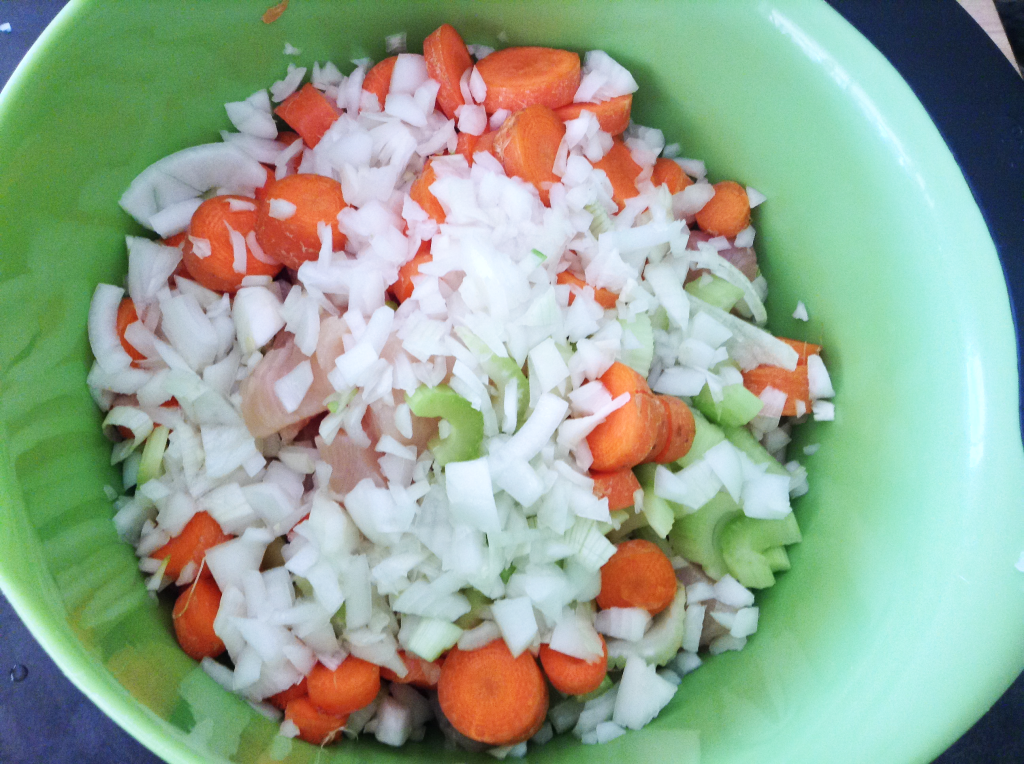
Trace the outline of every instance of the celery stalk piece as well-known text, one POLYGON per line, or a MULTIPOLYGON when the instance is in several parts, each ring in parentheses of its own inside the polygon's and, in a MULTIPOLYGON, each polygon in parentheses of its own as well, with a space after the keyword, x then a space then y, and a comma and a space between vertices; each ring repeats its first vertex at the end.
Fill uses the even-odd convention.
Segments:
POLYGON ((634 642, 617 639, 606 640, 608 651, 608 666, 610 670, 624 667, 627 658, 632 654, 642 658, 649 664, 664 665, 676 656, 681 647, 685 632, 685 619, 686 593, 685 586, 679 586, 674 599, 667 609, 658 614, 642 639, 634 642))
POLYGON ((623 348, 620 355, 620 360, 646 378, 649 375, 654 352, 653 328, 650 317, 645 313, 639 313, 633 322, 619 321, 623 329, 623 348), (626 348, 627 338, 630 335, 637 340, 639 347, 626 348))
POLYGON ((651 529, 662 539, 666 538, 671 530, 676 516, 684 514, 684 510, 682 506, 655 495, 655 473, 658 465, 651 463, 637 466, 634 471, 644 492, 643 505, 643 512, 651 529))
POLYGON ((463 632, 461 628, 449 622, 434 618, 425 618, 420 619, 408 641, 407 649, 429 662, 433 662, 445 651, 454 646, 463 632))
POLYGON ((435 459, 442 466, 451 462, 474 460, 480 456, 483 437, 483 416, 481 412, 474 409, 468 400, 459 395, 447 385, 441 385, 434 387, 420 386, 406 401, 414 415, 425 418, 442 417, 451 425, 451 431, 445 438, 435 437, 427 444, 435 459))
POLYGON ((702 276, 686 284, 684 288, 690 294, 728 313, 745 294, 742 289, 715 275, 707 274, 710 280, 707 280, 702 276))
POLYGON ((737 448, 744 453, 757 465, 766 465, 768 474, 789 475, 788 471, 763 447, 745 427, 723 427, 725 437, 737 448))
POLYGON ((573 696, 579 702, 585 703, 600 696, 609 690, 612 686, 612 682, 606 674, 602 679, 601 684, 594 690, 586 694, 573 696))
POLYGON ((691 409, 695 423, 695 435, 689 452, 671 465, 675 471, 687 467, 702 458, 709 449, 723 441, 726 437, 722 429, 708 421, 700 412, 691 409))
POLYGON ((764 550, 763 555, 773 573, 776 572, 781 572, 789 570, 791 566, 787 551, 784 546, 775 546, 764 550))
POLYGON ((733 501, 724 489, 702 507, 697 512, 677 518, 669 535, 669 541, 674 551, 689 561, 700 564, 708 576, 716 580, 720 579, 728 570, 726 563, 721 551, 721 532, 728 522, 742 515, 742 511, 737 503, 733 501))
POLYGON ((721 551, 729 573, 747 588, 766 588, 773 585, 775 581, 771 563, 764 553, 768 549, 798 542, 802 539, 795 516, 791 513, 778 520, 762 520, 742 516, 731 519, 721 532, 721 551))
POLYGON ((724 426, 739 426, 747 424, 758 414, 763 407, 763 401, 740 384, 728 385, 722 388, 723 399, 719 402, 713 399, 709 387, 705 384, 702 390, 693 400, 694 406, 710 420, 724 426))
POLYGON ((504 400, 506 386, 515 379, 517 386, 517 429, 525 421, 530 400, 528 380, 522 370, 511 357, 499 357, 478 337, 466 327, 456 327, 456 333, 466 346, 479 360, 481 367, 497 388, 499 400, 504 400))
POLYGON ((162 460, 168 442, 169 430, 166 426, 160 425, 154 429, 147 439, 143 450, 136 481, 137 486, 141 486, 147 481, 160 477, 163 472, 162 460))

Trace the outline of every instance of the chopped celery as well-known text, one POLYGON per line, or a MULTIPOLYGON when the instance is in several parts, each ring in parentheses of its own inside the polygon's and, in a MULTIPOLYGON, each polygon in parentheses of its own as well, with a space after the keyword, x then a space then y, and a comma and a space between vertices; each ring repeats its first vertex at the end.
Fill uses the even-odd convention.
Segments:
POLYGON ((137 486, 141 486, 149 480, 160 477, 163 472, 163 457, 168 442, 169 430, 166 426, 160 425, 154 429, 147 439, 142 453, 142 457, 139 467, 136 480, 137 486))
POLYGON ((668 314, 664 307, 660 306, 655 311, 651 318, 652 328, 664 331, 669 331, 669 319, 668 314))
POLYGON ((765 550, 787 544, 797 543, 802 539, 795 515, 791 513, 778 520, 766 520, 750 518, 745 516, 735 517, 721 531, 721 551, 729 572, 735 579, 748 588, 765 588, 774 584, 775 580, 771 564, 764 554, 765 550))
POLYGON ((670 544, 675 552, 690 561, 701 565, 707 575, 716 580, 722 577, 728 570, 721 549, 720 537, 722 530, 729 521, 740 516, 743 512, 724 489, 696 512, 677 519, 669 536, 670 544))
POLYGON ((732 310, 735 305, 744 295, 743 290, 720 277, 710 274, 706 274, 686 284, 684 288, 687 292, 709 304, 727 312, 732 310))
POLYGON ((609 232, 613 229, 613 225, 610 216, 599 202, 595 201, 585 204, 585 209, 594 217, 590 225, 590 230, 594 237, 598 237, 603 233, 609 232))
POLYGON ((534 248, 530 251, 539 258, 542 262, 547 260, 547 256, 536 248, 534 248))
POLYGON ((737 448, 744 453, 756 464, 766 466, 769 473, 781 475, 789 475, 788 471, 763 447, 745 427, 724 427, 724 436, 737 448))
POLYGON ((294 585, 300 595, 306 598, 311 598, 315 597, 313 588, 310 582, 306 578, 299 576, 293 576, 294 585))
POLYGON ((475 410, 469 402, 445 384, 434 387, 421 386, 406 400, 413 414, 419 417, 441 417, 450 424, 450 433, 445 438, 435 437, 427 445, 438 464, 442 466, 451 462, 474 460, 479 457, 483 438, 483 416, 480 411, 475 410))
POLYGON ((649 526, 660 538, 664 539, 670 531, 677 514, 682 514, 683 510, 681 506, 655 495, 654 487, 656 470, 658 465, 650 463, 637 466, 634 471, 644 492, 643 505, 643 512, 649 526))
POLYGON ((517 407, 517 429, 525 421, 530 399, 528 381, 520 366, 510 357, 499 357, 478 337, 466 327, 458 327, 455 331, 466 346, 480 362, 481 368, 496 385, 499 401, 504 399, 506 388, 514 379, 516 383, 517 407))
POLYGON ((609 669, 623 668, 628 657, 632 654, 642 658, 649 664, 663 665, 676 656, 681 647, 685 631, 685 612, 686 598, 685 587, 679 585, 676 595, 669 607, 656 616, 651 626, 641 640, 634 642, 617 639, 607 639, 609 669))
POLYGON ((346 627, 346 606, 344 602, 330 619, 330 622, 336 633, 340 633, 344 631, 346 627))
POLYGON ((709 449, 724 440, 726 436, 721 428, 709 422, 700 412, 691 409, 695 424, 695 436, 688 453, 672 465, 677 468, 685 468, 702 458, 709 449))
POLYGON ((575 700, 585 703, 598 697, 608 691, 612 686, 612 682, 606 674, 602 679, 601 683, 598 688, 586 694, 573 696, 575 700))
MULTIPOLYGON (((482 611, 489 606, 494 601, 475 588, 466 588, 460 592, 469 602, 471 607, 470 611, 462 615, 455 621, 455 625, 466 630, 476 627, 483 621, 482 611)), ((507 579, 503 575, 504 582, 507 583, 507 579)))
POLYGON ((408 640, 406 648, 428 662, 433 662, 445 651, 454 646, 463 632, 461 628, 449 622, 434 618, 424 617, 419 620, 408 640))
POLYGON ((714 401, 709 388, 706 384, 701 391, 693 400, 693 405, 710 420, 724 426, 738 426, 747 424, 763 409, 763 401, 739 383, 722 387, 722 393, 723 397, 721 401, 714 401))
POLYGON ((620 360, 646 378, 649 375, 654 352, 653 331, 650 317, 645 313, 639 313, 631 323, 620 319, 623 330, 622 350, 620 354, 620 360), (636 343, 629 340, 630 335, 635 338, 636 343), (638 347, 628 347, 632 344, 638 344, 638 347))
POLYGON ((789 570, 791 566, 787 551, 784 546, 775 546, 764 550, 763 555, 769 566, 772 572, 781 572, 789 570))

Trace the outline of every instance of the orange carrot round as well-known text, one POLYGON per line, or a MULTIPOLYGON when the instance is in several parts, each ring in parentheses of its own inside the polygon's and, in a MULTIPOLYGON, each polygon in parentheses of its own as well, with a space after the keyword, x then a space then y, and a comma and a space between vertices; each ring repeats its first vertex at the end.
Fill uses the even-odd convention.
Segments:
POLYGON ((313 745, 322 746, 341 740, 342 731, 348 719, 348 714, 333 714, 320 709, 307 697, 301 697, 290 700, 287 704, 285 710, 285 718, 294 723, 299 730, 299 738, 313 745))
POLYGON ((661 448, 653 451, 646 461, 665 464, 676 461, 688 453, 695 437, 696 429, 695 421, 691 409, 681 400, 673 396, 663 395, 657 395, 656 399, 663 409, 666 426, 666 439, 661 448))
POLYGON ((615 607, 624 608, 636 607, 646 609, 652 616, 665 609, 672 602, 677 590, 677 580, 671 562, 656 544, 642 539, 634 539, 620 543, 615 553, 601 569, 601 588, 596 601, 602 609, 615 607))
POLYGON ((655 395, 656 409, 657 434, 651 449, 642 462, 645 463, 653 461, 654 457, 662 452, 667 444, 669 435, 669 423, 666 408, 655 395))
POLYGON ((473 153, 487 152, 496 157, 494 146, 495 139, 497 135, 497 130, 492 130, 484 133, 480 136, 473 150, 473 153))
MULTIPOLYGON (((570 305, 574 302, 576 290, 581 291, 587 286, 585 281, 577 276, 567 271, 561 271, 556 278, 556 283, 563 285, 568 285, 573 288, 570 292, 568 303, 570 305)), ((600 306, 606 309, 614 309, 618 298, 618 294, 604 288, 599 288, 594 290, 594 299, 600 306)))
POLYGON ((463 73, 472 66, 472 60, 465 44, 458 32, 449 24, 443 24, 425 39, 423 45, 423 53, 428 75, 441 85, 437 95, 437 107, 450 119, 454 118, 456 108, 465 103, 460 84, 463 73))
POLYGON ((639 194, 635 182, 641 171, 641 167, 634 161, 628 147, 621 141, 615 140, 611 148, 602 159, 592 164, 594 167, 605 172, 613 188, 613 199, 620 211, 624 208, 625 200, 639 194))
POLYGON ((554 109, 570 104, 580 84, 581 74, 580 60, 578 54, 563 50, 540 47, 511 47, 492 53, 477 63, 477 69, 486 84, 487 89, 484 105, 488 115, 502 108, 514 112, 533 105, 541 105, 554 109))
POLYGON ((286 98, 275 110, 275 114, 300 135, 307 146, 315 147, 339 116, 339 109, 323 93, 308 82, 303 87, 286 98))
POLYGON ((172 538, 161 548, 151 553, 152 558, 159 560, 170 557, 164 576, 175 581, 181 574, 184 567, 190 562, 202 568, 200 575, 204 577, 211 577, 211 572, 202 563, 208 550, 213 547, 230 540, 234 536, 224 533, 215 519, 206 512, 198 512, 185 526, 179 535, 172 538))
POLYGON ((440 660, 429 662, 415 655, 402 651, 398 652, 408 671, 405 677, 400 677, 393 671, 385 667, 381 667, 381 678, 402 684, 409 684, 425 689, 432 689, 437 686, 443 662, 440 660))
POLYGON ((593 493, 599 498, 607 498, 609 503, 609 511, 625 509, 634 505, 634 495, 641 487, 631 468, 625 468, 620 470, 609 472, 591 471, 590 476, 594 482, 593 493))
POLYGON ((474 740, 496 746, 512 745, 527 740, 534 735, 544 722, 548 707, 548 691, 543 675, 533 656, 528 651, 514 658, 503 640, 498 639, 474 651, 452 650, 445 659, 438 684, 438 701, 445 716, 460 733, 474 740))
POLYGON ((601 640, 603 655, 600 659, 590 662, 570 656, 550 648, 549 644, 541 644, 539 656, 544 672, 554 688, 563 694, 582 695, 592 692, 600 686, 607 673, 607 646, 603 638, 598 635, 601 640))
POLYGON ((411 297, 415 287, 412 279, 419 274, 419 266, 425 263, 431 262, 432 258, 430 251, 430 241, 422 243, 416 255, 399 269, 398 279, 390 288, 392 294, 399 303, 404 302, 411 297))
POLYGON ((187 237, 187 232, 183 231, 161 240, 159 243, 165 246, 178 247, 183 244, 187 237))
POLYGON ((384 107, 385 100, 390 88, 390 83, 395 65, 397 61, 397 56, 391 56, 380 61, 367 72, 363 84, 363 89, 377 96, 381 111, 384 107))
POLYGON ((511 115, 498 130, 494 140, 494 149, 508 175, 518 177, 534 185, 537 189, 544 204, 548 206, 549 200, 548 184, 559 182, 559 178, 553 172, 554 161, 565 130, 564 124, 551 109, 543 105, 532 105, 511 115))
POLYGON ((343 250, 347 237, 338 228, 338 213, 347 206, 343 196, 341 184, 331 178, 314 174, 295 174, 269 183, 264 199, 259 202, 255 226, 257 241, 268 256, 277 259, 287 267, 297 269, 304 262, 318 258, 321 243, 318 232, 318 223, 322 222, 330 225, 332 233, 332 246, 335 251, 343 250), (275 199, 285 200, 296 207, 294 214, 283 220, 270 216, 271 201, 275 199))
POLYGON ((220 605, 221 593, 216 584, 210 579, 197 577, 191 585, 181 592, 176 601, 172 613, 172 619, 177 639, 184 652, 197 661, 206 657, 215 658, 225 651, 224 642, 214 633, 214 622, 220 605))
POLYGON ((810 411, 812 403, 810 399, 808 370, 805 362, 791 371, 777 366, 763 365, 742 372, 744 387, 758 397, 769 386, 786 394, 787 398, 782 411, 782 416, 796 416, 810 411), (798 411, 797 401, 803 401, 803 411, 798 411))
POLYGON ((597 117, 601 130, 615 136, 619 135, 626 130, 630 122, 632 94, 626 94, 598 103, 585 102, 581 103, 572 103, 554 110, 562 121, 578 118, 583 110, 591 112, 597 117))
POLYGON ((456 148, 454 153, 460 154, 465 157, 468 163, 472 166, 473 160, 473 154, 475 153, 477 144, 479 143, 480 137, 467 133, 458 133, 456 148))
POLYGON ((305 676, 301 680, 287 689, 268 698, 267 702, 284 711, 289 702, 294 699, 308 696, 307 680, 305 676))
POLYGON ((631 368, 616 361, 600 379, 613 398, 628 392, 631 398, 624 406, 613 412, 586 437, 593 457, 592 469, 599 471, 613 471, 636 466, 648 455, 656 440, 660 407, 643 377, 631 368))
POLYGON ((652 184, 656 187, 665 184, 671 194, 675 194, 694 183, 682 169, 678 163, 670 159, 662 157, 655 162, 651 179, 652 184))
POLYGON ((442 206, 429 190, 430 186, 438 179, 431 159, 425 163, 422 173, 413 183, 409 192, 411 198, 436 222, 440 224, 445 222, 446 216, 442 206))
POLYGON ((246 244, 246 259, 244 272, 235 271, 234 247, 228 227, 245 237, 254 230, 257 218, 254 199, 238 196, 223 195, 213 197, 203 202, 191 218, 187 237, 182 248, 183 262, 191 278, 210 290, 233 293, 241 286, 242 280, 246 275, 259 275, 274 276, 281 270, 280 264, 268 264, 257 259, 246 244), (196 246, 192 239, 205 240, 209 245, 210 254, 206 256, 196 246), (232 210, 231 201, 242 208, 232 210), (254 209, 244 209, 250 205, 254 209))
POLYGON ((318 663, 307 677, 310 700, 318 707, 331 714, 348 714, 366 706, 373 701, 380 689, 380 668, 376 665, 350 655, 333 671, 318 663))
POLYGON ((116 320, 116 330, 123 348, 133 360, 132 366, 136 366, 135 361, 143 360, 146 357, 125 339, 125 330, 129 325, 138 321, 138 317, 136 309, 133 302, 130 298, 124 298, 119 305, 116 320))
POLYGON ((749 199, 744 188, 734 181, 724 181, 714 184, 715 194, 696 215, 696 222, 702 230, 717 236, 733 237, 749 225, 750 217, 749 199))

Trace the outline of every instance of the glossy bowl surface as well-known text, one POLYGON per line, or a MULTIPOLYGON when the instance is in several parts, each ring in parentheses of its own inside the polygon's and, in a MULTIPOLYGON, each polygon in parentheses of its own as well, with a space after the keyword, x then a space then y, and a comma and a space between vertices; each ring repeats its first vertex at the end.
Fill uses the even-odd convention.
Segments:
POLYGON ((300 63, 382 56, 384 36, 406 30, 412 48, 443 20, 453 23, 469 42, 602 48, 631 69, 640 84, 633 116, 682 144, 684 155, 707 159, 713 180, 736 178, 769 196, 755 218, 774 331, 823 343, 837 392, 837 422, 804 427, 794 447, 822 444, 810 458, 811 492, 796 505, 805 540, 791 551, 793 569, 761 598, 761 629, 743 652, 720 655, 685 680, 675 700, 648 729, 593 748, 566 738, 528 753, 535 762, 927 762, 977 719, 1024 666, 1024 578, 1013 568, 1024 545, 1024 462, 1017 416, 1018 388, 1014 333, 1002 272, 982 217, 953 158, 916 98, 884 58, 825 4, 800 0, 705 2, 467 0, 445 3, 296 1, 273 26, 259 21, 267 2, 72 1, 19 68, 0 98, 0 582, 22 618, 64 671, 114 719, 169 762, 377 762, 450 758, 435 740, 394 751, 369 740, 323 752, 275 736, 276 726, 218 688, 174 644, 167 613, 147 596, 131 550, 115 536, 104 485, 119 486, 85 381, 90 359, 85 329, 88 302, 97 281, 120 282, 126 267, 123 236, 139 232, 115 202, 142 168, 174 150, 215 139, 228 124, 222 106, 284 76, 286 41, 301 49, 300 63), (808 325, 789 318, 799 298, 809 307, 808 325))

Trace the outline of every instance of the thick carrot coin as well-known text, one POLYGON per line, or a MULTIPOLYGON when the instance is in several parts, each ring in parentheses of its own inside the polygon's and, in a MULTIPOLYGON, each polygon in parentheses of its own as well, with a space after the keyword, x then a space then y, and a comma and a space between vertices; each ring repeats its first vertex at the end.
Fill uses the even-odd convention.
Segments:
POLYGON ((276 259, 289 268, 298 269, 302 263, 318 257, 321 244, 317 225, 322 222, 331 226, 333 250, 339 251, 345 247, 346 237, 338 228, 338 213, 347 206, 343 196, 341 184, 331 178, 314 174, 298 174, 271 181, 264 198, 259 202, 255 227, 257 241, 267 255, 276 259), (271 206, 274 199, 286 201, 295 206, 295 213, 283 219, 271 216, 271 206))
POLYGON ((294 699, 308 696, 307 680, 304 676, 300 681, 289 688, 268 698, 267 701, 281 710, 285 710, 289 702, 294 699))
POLYGON ((539 651, 539 656, 544 672, 554 688, 563 694, 572 695, 584 695, 598 689, 607 674, 607 646, 603 638, 598 635, 601 641, 604 656, 594 661, 586 661, 554 650, 547 644, 542 644, 539 651))
POLYGON ((402 684, 409 684, 425 689, 432 689, 437 686, 441 671, 443 661, 439 660, 432 662, 427 661, 413 654, 399 651, 400 656, 408 671, 405 677, 400 677, 390 669, 381 667, 381 678, 402 684))
POLYGON ((591 471, 590 476, 594 482, 593 492, 599 498, 608 498, 609 511, 625 509, 634 505, 634 495, 641 487, 632 469, 626 468, 621 470, 606 472, 591 471))
POLYGON ((338 715, 350 713, 364 707, 373 701, 380 689, 380 668, 376 665, 350 655, 333 671, 318 663, 307 677, 309 698, 318 707, 329 713, 338 715))
POLYGON ((134 361, 138 361, 142 360, 146 357, 127 341, 125 337, 125 330, 129 325, 138 321, 138 317, 136 309, 133 302, 130 298, 124 298, 119 305, 116 320, 116 330, 123 348, 133 360, 132 366, 136 365, 134 361))
POLYGON ((734 181, 723 181, 714 184, 715 194, 696 215, 696 222, 702 230, 717 236, 733 237, 748 226, 750 221, 750 212, 749 199, 745 189, 734 181))
POLYGON ((460 154, 465 157, 468 163, 472 166, 473 160, 473 153, 475 153, 476 147, 479 142, 479 136, 472 135, 468 133, 458 133, 456 148, 454 153, 460 154))
POLYGON ((210 290, 233 293, 241 286, 242 279, 248 275, 275 276, 281 269, 281 264, 263 262, 254 256, 245 239, 254 229, 257 217, 255 200, 246 197, 224 195, 212 197, 203 202, 191 218, 187 237, 182 248, 183 262, 191 278, 210 290), (239 252, 244 251, 244 260, 236 256, 236 240, 241 246, 239 252))
POLYGON ((206 512, 198 512, 185 526, 179 535, 174 537, 159 549, 151 553, 150 558, 161 560, 170 557, 164 575, 174 581, 180 576, 183 569, 189 562, 195 563, 197 568, 202 568, 201 577, 211 577, 211 572, 202 563, 208 550, 213 547, 230 540, 234 536, 224 533, 215 519, 206 512))
POLYGON ((656 418, 657 434, 651 449, 642 462, 645 463, 653 461, 655 455, 660 454, 664 449, 668 441, 669 433, 669 427, 668 414, 664 406, 659 399, 655 395, 656 407, 657 411, 656 418))
POLYGON ((688 177, 678 163, 670 159, 662 157, 655 162, 652 174, 651 181, 654 186, 667 185, 670 193, 674 194, 693 184, 693 180, 688 177))
POLYGON ((563 50, 540 47, 511 47, 492 53, 477 63, 476 67, 484 81, 487 89, 484 105, 488 115, 502 108, 514 112, 533 105, 541 105, 554 109, 570 104, 580 84, 581 68, 578 54, 563 50))
POLYGON ((806 361, 791 371, 777 366, 761 365, 749 370, 742 372, 744 387, 758 397, 768 386, 787 394, 787 398, 782 411, 782 416, 798 416, 811 410, 808 372, 806 361), (803 403, 802 412, 797 405, 798 401, 803 403))
POLYGON ((379 62, 368 71, 363 82, 363 90, 376 94, 381 111, 384 107, 385 100, 390 88, 390 84, 394 68, 397 61, 397 56, 392 56, 379 62))
POLYGON ((311 84, 308 83, 288 97, 275 109, 275 113, 298 134, 308 147, 315 147, 339 116, 339 111, 336 106, 311 84))
POLYGON ((486 152, 496 156, 494 148, 494 142, 498 131, 487 131, 480 136, 473 150, 474 153, 486 152))
POLYGON ((531 738, 543 724, 548 708, 548 691, 543 675, 533 656, 527 651, 514 658, 503 640, 498 639, 474 651, 452 650, 445 659, 438 684, 438 701, 445 716, 460 733, 474 740, 496 746, 513 745, 531 738))
POLYGON ((696 431, 695 421, 692 412, 685 402, 673 396, 663 395, 657 395, 656 399, 662 407, 666 424, 666 438, 662 448, 654 451, 647 461, 659 463, 668 463, 676 461, 688 453, 692 445, 696 431))
POLYGON ((225 645, 214 631, 214 622, 220 605, 221 593, 216 584, 210 579, 198 577, 191 585, 181 592, 176 601, 172 613, 173 623, 177 639, 184 652, 197 661, 206 657, 215 658, 225 651, 225 645))
POLYGON ((636 607, 646 609, 652 616, 667 608, 675 596, 678 584, 671 562, 656 544, 642 539, 633 539, 619 544, 615 553, 601 569, 601 588, 597 598, 598 605, 603 609, 615 607, 624 608, 636 607))
POLYGON ((299 731, 299 738, 315 746, 323 746, 340 740, 348 718, 348 714, 332 714, 319 708, 307 697, 298 697, 288 702, 285 709, 285 718, 295 724, 299 731))
POLYGON ((437 180, 436 172, 433 167, 432 161, 428 160, 421 174, 413 183, 409 192, 411 198, 436 222, 440 224, 445 222, 446 216, 442 206, 429 190, 430 186, 437 180))
POLYGON ((160 241, 159 243, 165 246, 178 247, 182 245, 187 237, 187 231, 183 231, 160 241))
POLYGON ((586 437, 593 457, 592 469, 599 471, 614 471, 635 466, 641 463, 651 450, 657 437, 658 419, 661 414, 660 407, 643 377, 631 368, 616 361, 600 379, 614 399, 625 392, 630 395, 629 401, 622 407, 613 412, 586 437))
POLYGON ((624 208, 625 200, 639 194, 635 182, 641 171, 641 167, 634 161, 628 148, 623 142, 616 140, 611 148, 602 159, 594 163, 594 167, 605 172, 613 188, 613 199, 620 211, 624 208))
MULTIPOLYGON (((581 292, 587 285, 585 281, 577 276, 567 271, 561 271, 556 278, 556 282, 561 285, 569 285, 571 288, 568 304, 572 305, 577 291, 581 292)), ((606 309, 614 309, 618 298, 618 294, 604 288, 599 288, 594 290, 594 299, 600 306, 606 309)))
POLYGON ((619 135, 626 130, 630 122, 632 94, 626 94, 598 103, 585 102, 581 103, 572 103, 554 110, 563 121, 578 118, 582 111, 589 111, 597 117, 601 130, 615 136, 619 135))
POLYGON ((416 255, 399 269, 398 279, 390 288, 391 293, 400 304, 411 297, 415 287, 412 279, 419 274, 420 265, 431 261, 430 242, 423 242, 416 255))
POLYGON ((443 24, 425 39, 423 45, 423 52, 428 75, 440 84, 437 96, 437 107, 450 119, 454 118, 456 108, 466 103, 461 91, 460 83, 463 73, 472 66, 472 60, 465 44, 458 32, 450 24, 443 24))
POLYGON ((565 130, 564 124, 549 107, 535 104, 513 114, 503 124, 496 134, 494 141, 495 152, 501 161, 507 175, 518 177, 534 185, 537 189, 544 204, 549 205, 549 186, 561 180, 553 173, 554 161, 565 130))

